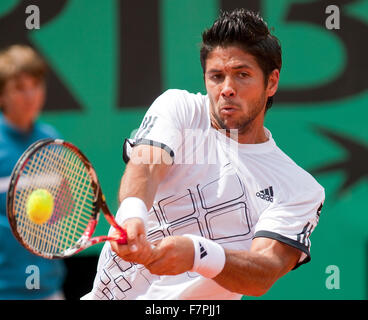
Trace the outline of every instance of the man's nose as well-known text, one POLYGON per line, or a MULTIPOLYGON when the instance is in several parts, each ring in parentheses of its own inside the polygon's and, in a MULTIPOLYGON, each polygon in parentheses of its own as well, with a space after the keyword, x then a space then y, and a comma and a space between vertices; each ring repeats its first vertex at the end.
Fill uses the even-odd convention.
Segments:
POLYGON ((221 90, 221 95, 226 98, 230 97, 234 97, 236 94, 235 86, 232 79, 229 77, 227 77, 224 82, 223 85, 222 92, 221 90))

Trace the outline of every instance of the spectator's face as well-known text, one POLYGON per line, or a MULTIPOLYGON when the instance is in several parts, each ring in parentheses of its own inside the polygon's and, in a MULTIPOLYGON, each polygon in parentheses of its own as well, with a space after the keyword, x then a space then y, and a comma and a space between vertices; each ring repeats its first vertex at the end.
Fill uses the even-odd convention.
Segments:
POLYGON ((29 129, 38 116, 43 106, 45 99, 45 86, 43 82, 30 75, 24 73, 6 82, 1 98, 1 102, 4 109, 4 114, 11 122, 13 124, 22 129, 29 129))
POLYGON ((246 133, 256 125, 263 129, 265 107, 268 97, 274 95, 277 89, 279 74, 278 70, 274 70, 270 76, 267 85, 265 85, 264 75, 254 57, 238 47, 234 46, 227 47, 217 47, 208 55, 206 63, 205 83, 211 106, 211 119, 214 126, 221 129, 237 129, 239 136, 246 133))

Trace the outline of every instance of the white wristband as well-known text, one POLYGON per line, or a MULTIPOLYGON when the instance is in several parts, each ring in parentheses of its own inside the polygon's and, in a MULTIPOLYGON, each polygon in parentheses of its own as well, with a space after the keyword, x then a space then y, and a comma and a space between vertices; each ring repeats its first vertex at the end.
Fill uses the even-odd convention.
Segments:
POLYGON ((222 246, 211 240, 199 236, 188 234, 182 235, 191 239, 192 239, 194 245, 195 253, 194 259, 194 263, 193 267, 191 271, 196 272, 207 278, 213 278, 219 274, 223 270, 225 263, 226 258, 225 256, 225 252, 222 246))
POLYGON ((119 225, 122 225, 127 219, 134 218, 140 218, 143 222, 146 230, 147 230, 147 226, 148 214, 147 208, 144 202, 140 198, 134 197, 128 197, 123 200, 120 205, 116 215, 116 220, 119 225))

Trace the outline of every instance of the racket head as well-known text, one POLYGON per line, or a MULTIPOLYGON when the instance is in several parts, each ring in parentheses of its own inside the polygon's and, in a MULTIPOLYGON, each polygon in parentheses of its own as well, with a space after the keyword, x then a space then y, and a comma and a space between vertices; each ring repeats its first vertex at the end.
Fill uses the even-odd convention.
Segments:
POLYGON ((20 158, 14 168, 11 177, 7 197, 7 216, 13 233, 16 238, 26 249, 39 256, 50 259, 64 258, 78 252, 83 243, 91 237, 96 227, 99 216, 99 210, 103 201, 99 183, 94 169, 84 154, 72 144, 58 139, 44 139, 36 142, 27 149, 20 158), (33 191, 41 188, 47 190, 53 197, 54 203, 52 215, 45 223, 38 224, 29 219, 26 208, 28 198, 33 191))

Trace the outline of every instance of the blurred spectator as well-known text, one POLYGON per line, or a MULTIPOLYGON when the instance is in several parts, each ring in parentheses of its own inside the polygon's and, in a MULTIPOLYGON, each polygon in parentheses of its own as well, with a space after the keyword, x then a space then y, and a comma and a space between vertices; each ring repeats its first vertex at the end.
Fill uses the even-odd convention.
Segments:
POLYGON ((14 45, 0 52, 0 184, 0 299, 63 299, 62 287, 64 282, 65 268, 63 261, 48 260, 37 256, 30 253, 18 243, 12 234, 6 215, 6 195, 11 174, 16 162, 28 146, 37 140, 49 137, 54 138, 59 137, 59 133, 51 126, 37 121, 45 101, 46 91, 45 79, 47 68, 45 63, 32 48, 22 45, 14 45))

